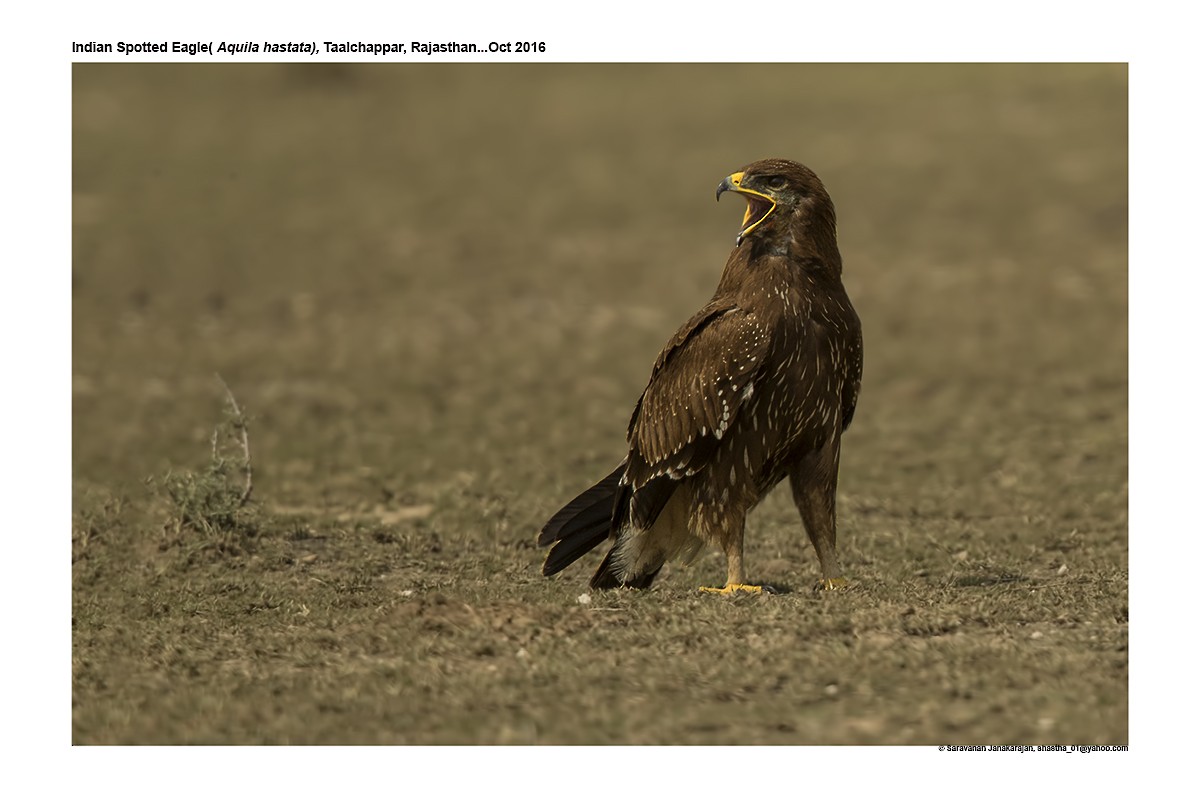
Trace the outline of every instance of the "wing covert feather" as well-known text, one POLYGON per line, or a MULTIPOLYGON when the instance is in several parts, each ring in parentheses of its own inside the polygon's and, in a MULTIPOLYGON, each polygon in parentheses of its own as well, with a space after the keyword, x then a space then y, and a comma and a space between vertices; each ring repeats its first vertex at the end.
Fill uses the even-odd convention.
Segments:
POLYGON ((636 487, 665 474, 677 479, 694 474, 705 466, 736 416, 742 403, 753 394, 753 383, 762 367, 771 339, 770 329, 754 313, 734 307, 709 306, 686 323, 658 357, 650 380, 632 416, 627 435, 630 448, 629 481, 636 487))

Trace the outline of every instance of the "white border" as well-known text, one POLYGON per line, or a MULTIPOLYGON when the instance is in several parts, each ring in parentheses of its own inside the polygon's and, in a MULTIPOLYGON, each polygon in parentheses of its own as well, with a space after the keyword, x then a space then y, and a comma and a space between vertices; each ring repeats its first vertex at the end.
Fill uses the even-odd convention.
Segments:
POLYGON ((317 804, 371 796, 387 802, 497 800, 574 805, 784 798, 789 802, 895 800, 984 804, 1151 800, 1172 793, 1189 771, 1178 759, 1191 727, 1190 609, 1179 596, 1190 588, 1197 530, 1190 509, 1200 477, 1194 468, 1197 448, 1193 305, 1197 266, 1189 243, 1195 221, 1194 96, 1188 24, 1167 4, 1012 2, 989 7, 956 3, 746 3, 704 17, 689 4, 623 3, 568 12, 561 3, 392 9, 382 19, 375 4, 324 5, 324 19, 296 5, 272 8, 224 2, 174 7, 147 3, 68 5, 16 14, 5 38, 7 205, 4 340, 9 394, 4 402, 8 436, 5 615, 11 630, 5 655, 10 789, 49 802, 74 796, 103 804, 250 802, 317 804), (1132 753, 1081 756, 937 753, 923 748, 591 749, 70 749, 69 532, 70 470, 70 42, 150 39, 297 38, 361 38, 396 25, 424 40, 498 38, 500 31, 553 43, 545 61, 1127 61, 1131 62, 1130 369, 1131 381, 1132 753))

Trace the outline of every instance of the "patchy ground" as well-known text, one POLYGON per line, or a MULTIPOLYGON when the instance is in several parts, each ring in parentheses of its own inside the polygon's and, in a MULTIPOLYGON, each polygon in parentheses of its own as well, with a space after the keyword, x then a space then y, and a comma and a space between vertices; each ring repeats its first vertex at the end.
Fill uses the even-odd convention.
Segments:
POLYGON ((1126 70, 1123 66, 153 65, 77 65, 74 70, 73 722, 75 743, 1128 743, 1126 70), (713 203, 715 185, 730 171, 765 155, 808 162, 825 180, 838 206, 847 285, 865 324, 866 368, 860 407, 843 447, 840 509, 843 557, 853 588, 816 595, 817 563, 785 491, 774 494, 750 517, 747 572, 782 594, 719 599, 695 591, 724 578, 717 555, 666 570, 650 591, 583 594, 594 560, 545 581, 533 539, 544 518, 619 460, 625 423, 661 343, 711 294, 742 215, 739 205, 713 203), (163 480, 208 467, 212 429, 225 418, 219 372, 250 415, 254 505, 212 533, 196 528, 170 503, 163 480))

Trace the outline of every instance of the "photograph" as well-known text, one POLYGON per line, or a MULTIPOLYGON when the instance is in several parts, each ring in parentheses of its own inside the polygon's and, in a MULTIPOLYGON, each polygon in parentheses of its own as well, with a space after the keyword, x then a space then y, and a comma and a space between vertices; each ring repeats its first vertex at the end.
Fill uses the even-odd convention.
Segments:
POLYGON ((334 52, 341 62, 275 53, 161 61, 75 59, 70 69, 70 733, 73 746, 191 745, 1011 747, 1129 748, 1129 65, 1125 62, 556 62, 528 42, 525 61, 390 61, 334 52))

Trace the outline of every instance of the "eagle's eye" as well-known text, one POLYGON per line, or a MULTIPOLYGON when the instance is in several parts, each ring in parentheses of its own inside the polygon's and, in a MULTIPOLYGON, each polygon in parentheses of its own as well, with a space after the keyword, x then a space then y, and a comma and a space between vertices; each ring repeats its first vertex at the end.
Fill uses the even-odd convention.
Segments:
POLYGON ((767 186, 773 189, 779 189, 783 188, 786 182, 782 176, 775 175, 767 178, 766 183, 767 186))

